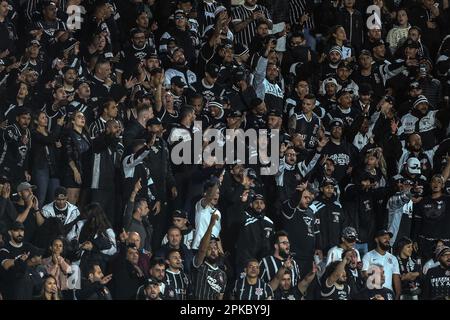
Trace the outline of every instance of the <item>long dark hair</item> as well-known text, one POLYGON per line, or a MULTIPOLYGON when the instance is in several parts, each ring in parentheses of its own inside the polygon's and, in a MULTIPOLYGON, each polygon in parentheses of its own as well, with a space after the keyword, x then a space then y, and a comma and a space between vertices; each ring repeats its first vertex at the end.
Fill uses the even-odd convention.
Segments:
POLYGON ((86 216, 87 214, 87 219, 81 230, 79 239, 79 243, 82 243, 86 241, 91 241, 95 236, 106 232, 107 229, 111 228, 110 222, 106 216, 103 209, 99 203, 94 202, 86 206, 85 210, 86 216))
MULTIPOLYGON (((40 299, 45 300, 45 284, 47 280, 47 279, 52 278, 57 284, 57 280, 55 276, 49 274, 44 277, 41 291, 40 296, 39 294, 40 299)), ((58 288, 57 293, 58 299, 61 300, 62 300, 62 296, 61 293, 60 288, 58 288)))

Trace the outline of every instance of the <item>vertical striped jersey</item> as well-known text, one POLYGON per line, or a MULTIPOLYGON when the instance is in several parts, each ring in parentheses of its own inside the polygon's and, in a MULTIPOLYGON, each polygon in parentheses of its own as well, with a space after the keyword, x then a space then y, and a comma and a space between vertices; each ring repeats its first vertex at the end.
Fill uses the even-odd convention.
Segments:
MULTIPOLYGON (((241 5, 233 9, 231 14, 232 22, 237 23, 241 22, 247 19, 252 15, 254 11, 261 11, 268 20, 272 20, 271 19, 270 15, 266 7, 257 4, 254 8, 249 8, 245 5, 241 5)), ((244 29, 237 33, 235 33, 235 42, 245 44, 243 45, 249 46, 254 37, 256 33, 256 27, 258 21, 254 20, 244 28, 244 29)))
MULTIPOLYGON (((281 260, 272 255, 264 258, 260 261, 261 279, 267 283, 269 283, 276 275, 279 269, 283 265, 283 260, 281 260)), ((296 286, 298 282, 300 276, 298 264, 293 260, 292 262, 293 266, 291 272, 292 286, 296 286)))
POLYGON ((235 300, 267 300, 273 298, 273 292, 270 286, 265 282, 259 278, 254 285, 250 285, 247 280, 247 277, 236 280, 235 285, 233 291, 233 296, 235 300))

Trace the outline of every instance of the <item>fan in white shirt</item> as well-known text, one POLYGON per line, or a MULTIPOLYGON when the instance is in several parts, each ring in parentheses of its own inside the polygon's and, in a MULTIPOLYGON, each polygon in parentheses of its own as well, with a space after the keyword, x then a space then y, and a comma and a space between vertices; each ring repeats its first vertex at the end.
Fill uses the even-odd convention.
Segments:
POLYGON ((219 198, 219 184, 215 181, 209 181, 205 184, 204 191, 204 197, 196 203, 195 208, 195 227, 196 231, 194 239, 192 243, 192 249, 197 250, 200 244, 201 240, 207 229, 212 215, 215 212, 219 217, 214 226, 212 230, 212 237, 219 238, 220 233, 221 229, 221 215, 219 210, 215 206, 217 205, 219 198))
POLYGON ((400 273, 398 261, 396 257, 388 252, 390 249, 390 240, 393 234, 386 230, 382 230, 377 233, 375 239, 377 244, 377 248, 365 254, 363 258, 363 266, 362 271, 364 276, 367 276, 367 271, 371 265, 380 265, 384 267, 385 280, 384 287, 390 289, 394 291, 398 300, 401 292, 401 286, 400 273))
MULTIPOLYGON (((328 251, 326 264, 327 266, 331 263, 335 261, 341 261, 344 250, 353 249, 355 244, 358 240, 358 235, 356 230, 352 227, 347 227, 342 230, 341 239, 341 243, 338 245, 333 247, 328 251)), ((357 258, 357 262, 361 262, 361 258, 359 252, 355 250, 357 258)))

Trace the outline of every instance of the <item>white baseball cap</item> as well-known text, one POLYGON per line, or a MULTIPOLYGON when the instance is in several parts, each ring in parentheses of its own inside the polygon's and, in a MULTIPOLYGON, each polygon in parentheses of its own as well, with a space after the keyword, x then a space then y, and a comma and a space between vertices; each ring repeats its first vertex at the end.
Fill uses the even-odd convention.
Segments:
POLYGON ((421 174, 421 164, 418 158, 413 157, 413 158, 408 159, 407 164, 407 169, 409 173, 414 174, 421 174))

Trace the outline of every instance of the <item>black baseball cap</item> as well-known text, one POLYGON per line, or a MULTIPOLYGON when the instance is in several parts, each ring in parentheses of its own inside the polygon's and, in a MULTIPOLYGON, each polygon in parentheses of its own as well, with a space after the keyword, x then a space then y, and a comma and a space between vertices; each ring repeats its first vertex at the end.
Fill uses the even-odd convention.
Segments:
POLYGON ((137 34, 142 33, 146 34, 145 33, 145 32, 137 28, 134 28, 130 30, 130 36, 133 37, 137 34))
POLYGON ((385 229, 380 229, 382 230, 377 231, 375 235, 375 238, 380 237, 385 235, 389 235, 392 239, 393 235, 393 233, 385 229))
POLYGON ((386 46, 386 43, 381 39, 380 39, 376 41, 372 44, 372 49, 379 46, 384 45, 386 46))
POLYGON ((258 178, 254 169, 248 168, 250 169, 247 169, 245 173, 247 177, 251 178, 249 179, 257 180, 257 178, 258 178))
POLYGON ((260 194, 254 194, 251 199, 252 202, 259 200, 265 201, 264 196, 260 194))
POLYGON ((395 104, 395 98, 393 96, 387 95, 385 97, 384 95, 384 100, 389 103, 394 104, 395 104))
POLYGON ((372 95, 374 92, 371 85, 367 83, 362 83, 359 87, 359 95, 372 95))
POLYGON ((227 116, 225 117, 232 118, 237 118, 237 117, 241 118, 243 114, 242 113, 241 111, 237 110, 229 110, 231 111, 227 112, 227 116))
POLYGON ((351 71, 352 69, 352 68, 349 62, 345 61, 342 61, 338 64, 337 69, 345 68, 351 71))
POLYGON ((149 278, 145 281, 144 288, 148 287, 150 285, 159 285, 160 283, 161 282, 157 279, 153 277, 152 277, 150 278, 149 278))
POLYGON ((146 127, 148 127, 152 125, 161 125, 162 123, 160 118, 158 117, 154 117, 150 119, 146 122, 146 127))
POLYGON ((67 189, 65 187, 59 186, 61 187, 56 188, 54 193, 54 197, 56 198, 63 197, 65 198, 67 195, 67 189))
POLYGON ((172 218, 181 218, 188 219, 188 215, 186 211, 182 210, 175 210, 172 215, 172 218))
POLYGON ((267 115, 268 117, 271 116, 278 117, 282 117, 282 113, 281 112, 274 109, 273 109, 269 111, 267 115))
POLYGON ((180 76, 176 76, 171 79, 171 85, 174 85, 180 88, 187 88, 187 85, 184 79, 180 76))
POLYGON ((419 82, 415 81, 414 81, 410 83, 409 86, 409 90, 418 89, 420 89, 420 85, 419 82))
POLYGON ((418 42, 413 40, 414 39, 407 39, 407 41, 405 43, 405 48, 414 48, 418 49, 420 47, 418 42))
POLYGON ((14 221, 9 229, 12 230, 25 230, 24 224, 20 222, 16 221, 14 221))
POLYGON ((344 88, 340 90, 336 93, 336 99, 338 99, 345 95, 346 94, 352 94, 354 93, 353 90, 346 88, 344 88))
POLYGON ((220 70, 219 66, 213 63, 208 63, 205 68, 205 72, 209 74, 212 78, 217 78, 220 70))

